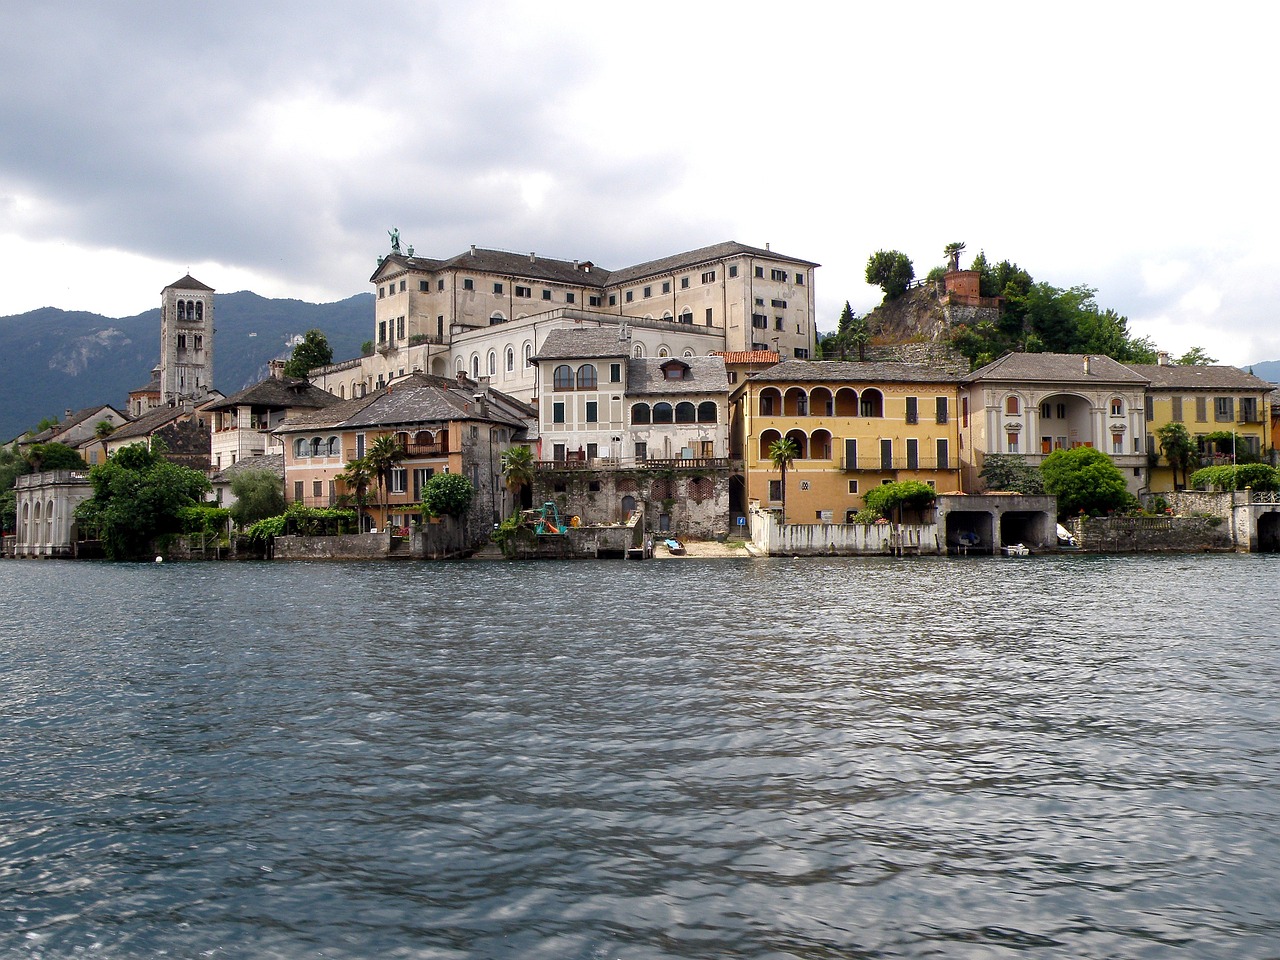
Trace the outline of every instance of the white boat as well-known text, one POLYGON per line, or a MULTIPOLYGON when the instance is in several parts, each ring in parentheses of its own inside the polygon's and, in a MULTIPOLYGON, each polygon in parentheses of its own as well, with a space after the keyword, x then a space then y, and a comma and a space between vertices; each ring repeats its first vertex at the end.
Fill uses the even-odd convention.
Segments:
POLYGON ((1016 556, 1026 556, 1030 554, 1030 549, 1023 544, 1019 543, 1005 545, 1002 549, 1004 554, 1011 557, 1016 556))

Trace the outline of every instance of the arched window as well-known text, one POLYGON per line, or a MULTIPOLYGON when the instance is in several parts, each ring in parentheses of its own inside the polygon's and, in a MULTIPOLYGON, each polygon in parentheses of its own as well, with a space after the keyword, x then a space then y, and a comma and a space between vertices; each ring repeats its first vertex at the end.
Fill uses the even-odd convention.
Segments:
POLYGON ((675 411, 675 423, 692 423, 696 422, 696 407, 692 402, 684 401, 676 404, 675 411))
POLYGON ((333 457, 336 456, 340 456, 341 452, 339 437, 332 436, 328 439, 327 446, 327 456, 333 457))
POLYGON ((313 457, 317 457, 321 456, 325 446, 322 438, 316 437, 310 441, 310 455, 313 457))
POLYGON ((759 459, 763 462, 769 461, 770 457, 770 446, 781 438, 779 431, 770 429, 762 432, 760 439, 759 459))
POLYGON ((700 402, 697 409, 697 421, 700 423, 715 423, 718 419, 718 410, 716 402, 708 400, 700 402))
POLYGON ((339 386, 339 399, 346 399, 346 388, 345 384, 339 386))
POLYGON ((506 322, 505 316, 499 311, 495 311, 490 318, 490 325, 498 325, 506 322))
POLYGON ((795 446, 797 452, 795 459, 809 459, 809 441, 808 437, 803 430, 791 430, 786 437, 791 440, 795 446))
POLYGON ((473 353, 471 359, 472 379, 478 379, 480 375, 480 359, 479 355, 473 353))
POLYGON ((835 415, 839 417, 854 417, 858 416, 859 405, 857 391, 851 388, 842 388, 837 391, 835 399, 835 415))
POLYGON ((674 413, 672 405, 667 402, 657 402, 652 409, 652 413, 653 423, 672 423, 674 419, 674 413))
POLYGON ((814 432, 810 441, 810 459, 827 460, 832 458, 831 453, 832 449, 831 436, 828 431, 820 429, 814 432))
POLYGON ((643 358, 645 355, 645 351, 643 343, 638 342, 633 345, 632 354, 633 358, 643 358))
POLYGON ((402 450, 406 450, 408 446, 409 438, 408 432, 402 432, 395 433, 396 445, 402 450))
POLYGON ((431 432, 426 430, 416 432, 413 443, 417 446, 428 446, 434 443, 434 438, 431 432))
POLYGON ((597 373, 594 364, 584 364, 578 368, 576 378, 576 384, 579 389, 594 389, 597 385, 597 373))
POLYGON ((310 448, 308 442, 303 438, 299 438, 294 441, 294 456, 299 459, 308 457, 310 448))
POLYGON ((490 377, 495 376, 497 372, 497 353, 491 349, 488 354, 488 373, 490 377))
POLYGON ((695 352, 690 348, 686 348, 683 352, 682 356, 686 358, 690 358, 695 356, 695 352))
POLYGON ((860 415, 865 418, 876 418, 883 417, 883 396, 878 389, 871 388, 864 390, 860 399, 860 415))
POLYGON ((533 347, 531 342, 525 342, 524 347, 524 359, 527 366, 533 355, 533 347))
POLYGON ((1020 402, 1017 396, 1011 395, 1006 398, 1005 405, 1005 414, 1015 416, 1020 414, 1020 402))
MULTIPOLYGON (((458 357, 455 362, 456 372, 458 374, 464 373, 465 369, 465 362, 462 357, 458 357)), ((353 389, 353 397, 354 395, 354 387, 353 389)))
POLYGON ((663 358, 670 356, 667 346, 660 346, 658 352, 658 357, 663 358))
POLYGON ((662 319, 669 322, 673 320, 673 314, 668 310, 663 312, 662 319))
POLYGON ((506 372, 510 373, 514 371, 515 355, 513 347, 507 346, 505 357, 506 361, 506 372))
POLYGON ((813 416, 830 416, 834 414, 834 402, 832 394, 828 388, 819 386, 813 389, 809 397, 809 413, 813 416))
POLYGON ((186 306, 185 301, 179 300, 176 305, 177 311, 177 319, 181 321, 186 319, 186 306))
POLYGON ((690 308, 686 307, 681 312, 679 318, 679 322, 683 324, 687 324, 691 325, 693 322, 693 314, 690 308))
POLYGON ((1122 398, 1118 397, 1113 397, 1110 401, 1110 415, 1113 417, 1120 417, 1124 416, 1124 402, 1122 398))
POLYGON ((635 425, 648 425, 651 421, 651 414, 649 405, 646 403, 635 403, 631 409, 631 422, 635 425))
POLYGON ((782 414, 782 395, 778 389, 770 387, 762 390, 759 399, 760 409, 758 413, 762 416, 777 416, 782 414))
POLYGON ((563 364, 556 367, 553 373, 553 388, 556 390, 568 390, 573 388, 574 383, 572 367, 563 364))
POLYGON ((195 302, 195 316, 197 321, 202 321, 203 317, 203 306, 202 302, 195 302))

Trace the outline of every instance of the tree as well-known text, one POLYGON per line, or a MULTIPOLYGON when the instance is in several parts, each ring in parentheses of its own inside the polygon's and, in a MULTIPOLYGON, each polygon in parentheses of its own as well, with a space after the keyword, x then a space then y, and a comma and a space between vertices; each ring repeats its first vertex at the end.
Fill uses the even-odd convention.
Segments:
POLYGON ((782 524, 786 523, 786 471, 793 463, 799 452, 795 441, 788 437, 781 437, 770 445, 768 455, 773 466, 780 471, 782 511, 782 524))
POLYGON ((31 471, 29 463, 11 446, 0 447, 0 530, 10 531, 16 528, 16 498, 15 487, 17 478, 31 471))
POLYGON ((386 507, 391 475, 397 464, 403 461, 407 452, 394 434, 383 434, 375 439, 370 445, 364 458, 377 484, 379 492, 379 501, 384 507, 383 515, 384 525, 389 512, 386 507))
POLYGON ((115 431, 116 427, 109 419, 102 419, 95 424, 95 436, 102 444, 104 460, 107 455, 107 440, 115 431))
POLYGON ((944 256, 948 259, 947 267, 948 271, 959 271, 959 256, 965 249, 967 245, 963 242, 954 242, 947 244, 944 248, 944 256))
POLYGON ((333 358, 333 352, 323 332, 317 329, 308 330, 302 340, 295 345, 291 357, 286 363, 283 371, 286 376, 303 379, 311 369, 330 364, 333 358))
POLYGON ((936 491, 924 483, 917 481, 900 481, 873 487, 864 495, 865 507, 874 511, 886 519, 890 519, 893 509, 901 511, 905 509, 920 511, 926 509, 936 501, 936 491))
POLYGON ((237 474, 232 478, 231 490, 236 499, 230 510, 231 518, 242 528, 247 527, 260 520, 284 513, 286 506, 281 478, 269 470, 248 470, 237 474))
POLYGON ((210 484, 202 473, 168 461, 162 456, 163 444, 150 448, 142 444, 133 444, 116 452, 111 459, 92 468, 88 474, 94 495, 79 506, 75 514, 82 522, 97 528, 108 557, 115 560, 140 559, 150 555, 152 541, 161 535, 181 532, 181 510, 197 504, 210 489, 210 484))
POLYGON ((336 475, 335 479, 351 492, 353 496, 358 520, 362 517, 367 504, 367 491, 370 484, 373 480, 373 473, 364 457, 351 460, 347 463, 344 471, 336 475))
POLYGON ((1097 516, 1111 511, 1128 509, 1135 505, 1135 498, 1128 492, 1124 476, 1105 453, 1092 447, 1079 447, 1071 449, 1058 449, 1045 458, 1041 465, 1046 493, 1057 497, 1059 517, 1064 517, 1082 512, 1097 516))
POLYGON ((879 250, 868 259, 865 275, 866 283, 879 286, 883 290, 885 300, 890 300, 904 293, 914 278, 914 270, 911 260, 900 251, 889 251, 879 250))
POLYGON ((61 470, 77 470, 87 468, 87 465, 76 449, 56 441, 42 444, 35 444, 26 451, 26 458, 34 472, 61 470))
POLYGON ((1157 429, 1156 434, 1161 452, 1173 470, 1174 487, 1178 489, 1178 474, 1182 473, 1183 487, 1188 481, 1188 472, 1199 464, 1197 445, 1184 425, 1180 423, 1169 423, 1157 429))
POLYGON ((1195 346, 1176 359, 1176 364, 1180 366, 1199 365, 1212 365, 1217 363, 1217 359, 1209 356, 1205 350, 1201 347, 1195 346))
POLYGON ((1227 464, 1202 468, 1192 474, 1189 481, 1192 486, 1199 488, 1212 488, 1219 491, 1227 491, 1241 489, 1247 487, 1257 490, 1274 491, 1280 489, 1280 472, 1266 464, 1254 463, 1241 465, 1227 464))
POLYGON ((474 488, 470 480, 461 474, 435 474, 424 484, 422 506, 430 516, 444 516, 459 517, 466 514, 474 498, 474 488))
POLYGON ((985 457, 980 475, 988 490, 1014 492, 1029 495, 1041 495, 1045 492, 1043 474, 1029 463, 1025 457, 1015 454, 992 454, 985 457))
POLYGON ((531 486, 535 475, 535 462, 532 450, 527 444, 510 448, 501 455, 501 466, 506 486, 514 493, 518 493, 531 486))

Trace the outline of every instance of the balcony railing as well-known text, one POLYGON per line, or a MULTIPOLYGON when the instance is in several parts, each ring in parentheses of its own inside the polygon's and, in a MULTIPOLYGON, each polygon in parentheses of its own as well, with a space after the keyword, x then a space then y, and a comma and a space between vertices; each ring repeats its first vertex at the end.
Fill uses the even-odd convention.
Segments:
POLYGON ((913 458, 901 457, 883 458, 876 456, 867 456, 854 459, 842 458, 840 462, 842 470, 846 472, 876 472, 953 470, 958 469, 957 463, 949 458, 941 460, 935 457, 921 457, 913 458))
POLYGON ((699 469, 720 470, 730 468, 733 461, 729 458, 713 458, 709 457, 646 459, 607 457, 588 458, 571 456, 561 460, 540 460, 535 462, 536 469, 544 471, 626 469, 699 469))

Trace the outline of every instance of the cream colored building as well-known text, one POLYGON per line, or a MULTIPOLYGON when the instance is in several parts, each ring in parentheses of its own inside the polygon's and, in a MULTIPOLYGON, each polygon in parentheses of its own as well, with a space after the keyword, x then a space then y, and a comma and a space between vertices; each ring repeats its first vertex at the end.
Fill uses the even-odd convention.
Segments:
POLYGON ((553 329, 626 326, 632 357, 694 357, 718 351, 776 350, 786 357, 804 359, 812 356, 816 344, 814 282, 815 263, 731 241, 609 272, 588 261, 565 261, 475 247, 445 261, 401 253, 395 240, 391 254, 382 258, 371 278, 377 292, 371 356, 312 370, 312 382, 340 398, 354 397, 416 371, 449 377, 462 373, 526 401, 534 398, 539 387, 531 362, 553 329))

